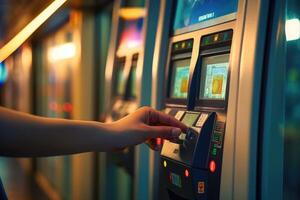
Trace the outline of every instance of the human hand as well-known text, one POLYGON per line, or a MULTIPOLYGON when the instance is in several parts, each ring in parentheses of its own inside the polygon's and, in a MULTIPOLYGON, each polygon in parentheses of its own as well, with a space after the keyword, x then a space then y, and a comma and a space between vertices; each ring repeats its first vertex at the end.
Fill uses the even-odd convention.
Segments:
POLYGON ((149 145, 152 149, 157 150, 160 148, 157 144, 156 139, 158 138, 172 140, 176 140, 181 132, 186 132, 187 127, 182 123, 171 116, 161 112, 148 107, 142 107, 135 112, 111 124, 113 128, 118 135, 118 138, 115 142, 118 149, 126 148, 125 147, 138 144, 145 142, 149 145))

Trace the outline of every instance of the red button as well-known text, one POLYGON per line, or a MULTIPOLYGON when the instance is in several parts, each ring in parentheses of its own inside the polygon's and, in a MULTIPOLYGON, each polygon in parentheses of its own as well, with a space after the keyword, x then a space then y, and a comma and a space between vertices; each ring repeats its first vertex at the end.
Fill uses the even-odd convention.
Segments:
POLYGON ((156 138, 156 143, 157 145, 161 145, 162 143, 162 139, 160 138, 156 138))
POLYGON ((216 164, 214 160, 211 160, 209 166, 210 171, 213 173, 215 172, 216 168, 216 164))
POLYGON ((185 177, 189 177, 189 172, 186 168, 185 173, 185 177))
POLYGON ((63 110, 66 112, 72 112, 73 109, 73 105, 71 103, 67 102, 63 104, 63 110))

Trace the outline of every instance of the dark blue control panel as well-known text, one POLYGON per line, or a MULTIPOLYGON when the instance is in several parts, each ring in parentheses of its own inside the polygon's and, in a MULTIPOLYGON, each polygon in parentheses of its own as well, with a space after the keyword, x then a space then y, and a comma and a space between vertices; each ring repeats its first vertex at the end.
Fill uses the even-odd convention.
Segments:
POLYGON ((179 110, 171 110, 169 113, 179 120, 186 124, 189 128, 187 132, 180 135, 177 141, 165 141, 161 153, 161 165, 163 168, 163 179, 169 193, 170 198, 175 199, 218 199, 219 197, 220 178, 222 161, 223 142, 225 125, 225 121, 219 121, 218 113, 214 112, 194 112, 179 110))

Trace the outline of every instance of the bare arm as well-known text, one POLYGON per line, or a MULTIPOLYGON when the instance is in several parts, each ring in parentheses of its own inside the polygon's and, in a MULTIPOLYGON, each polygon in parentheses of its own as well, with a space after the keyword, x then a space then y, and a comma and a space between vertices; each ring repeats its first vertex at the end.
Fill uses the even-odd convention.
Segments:
POLYGON ((84 152, 97 151, 108 151, 129 146, 138 144, 159 137, 169 139, 173 139, 179 136, 181 130, 185 131, 186 127, 175 119, 162 113, 149 108, 141 108, 134 113, 120 120, 113 123, 102 123, 91 121, 85 121, 47 118, 30 115, 0 107, 0 155, 5 156, 19 156, 23 157, 38 156, 47 156, 71 154, 84 152))

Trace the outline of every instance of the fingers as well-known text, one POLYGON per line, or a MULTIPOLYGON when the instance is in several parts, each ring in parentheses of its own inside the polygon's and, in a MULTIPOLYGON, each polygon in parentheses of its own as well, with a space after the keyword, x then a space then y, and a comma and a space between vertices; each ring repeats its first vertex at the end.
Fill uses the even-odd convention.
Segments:
POLYGON ((148 139, 155 138, 159 138, 171 140, 178 138, 181 132, 182 132, 180 128, 176 128, 168 126, 149 126, 148 129, 147 137, 148 139))
POLYGON ((158 125, 163 125, 175 127, 179 128, 184 132, 186 132, 187 126, 182 123, 173 117, 169 115, 159 111, 153 109, 149 109, 149 122, 151 126, 151 124, 158 125))

